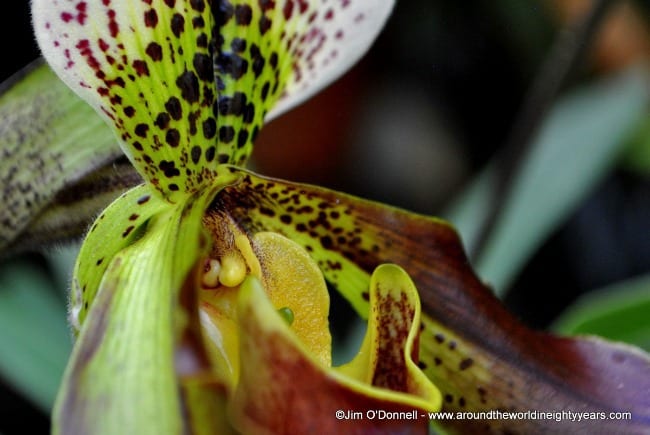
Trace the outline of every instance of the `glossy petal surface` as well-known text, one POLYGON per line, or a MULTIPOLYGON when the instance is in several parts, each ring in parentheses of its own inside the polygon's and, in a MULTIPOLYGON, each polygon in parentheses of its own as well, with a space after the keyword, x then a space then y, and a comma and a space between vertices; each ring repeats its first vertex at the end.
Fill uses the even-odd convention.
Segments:
POLYGON ((128 427, 128 432, 140 434, 181 433, 185 424, 180 404, 174 357, 178 328, 177 307, 179 293, 187 274, 202 251, 200 239, 200 217, 204 209, 200 200, 160 211, 146 226, 145 232, 139 240, 114 255, 105 271, 87 319, 84 323, 67 369, 54 411, 54 433, 122 434, 128 427))
MULTIPOLYGON (((265 178, 248 173, 239 183, 224 190, 211 205, 215 209, 227 209, 236 221, 249 231, 271 230, 286 235, 304 246, 317 260, 327 279, 337 287, 363 317, 368 315, 367 292, 371 270, 383 263, 392 262, 402 266, 414 281, 423 304, 423 325, 419 364, 443 393, 443 409, 457 410, 505 408, 519 410, 582 410, 592 412, 632 411, 632 420, 601 420, 596 423, 614 429, 642 433, 650 427, 650 357, 637 349, 596 339, 566 339, 531 330, 514 318, 472 271, 456 232, 444 222, 321 188, 265 178)), ((568 421, 517 420, 503 421, 475 421, 477 428, 513 429, 535 431, 551 427, 560 431, 575 428, 579 423, 568 421)))

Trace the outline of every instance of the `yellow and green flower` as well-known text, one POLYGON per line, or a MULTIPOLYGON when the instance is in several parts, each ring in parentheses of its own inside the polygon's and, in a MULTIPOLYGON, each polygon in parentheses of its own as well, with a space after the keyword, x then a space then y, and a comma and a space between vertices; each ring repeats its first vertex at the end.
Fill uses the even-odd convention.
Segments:
MULTIPOLYGON (((32 7, 37 40, 50 67, 112 127, 119 146, 142 178, 108 207, 89 228, 76 264, 70 298, 70 320, 77 338, 54 410, 54 432, 63 434, 260 433, 426 433, 435 411, 632 411, 625 428, 640 433, 650 425, 650 364, 648 356, 630 347, 593 338, 565 339, 534 331, 519 323, 472 272, 456 232, 445 222, 318 187, 263 177, 244 168, 262 124, 297 105, 345 72, 368 49, 394 7, 391 0, 33 0, 32 7), (340 292, 369 325, 358 355, 344 366, 332 367, 327 283, 340 292), (348 418, 379 410, 402 418, 348 418)), ((574 421, 481 419, 432 422, 453 429, 489 432, 570 430, 574 421)), ((8 247, 25 229, 20 215, 33 213, 29 206, 18 207, 0 241, 8 247)), ((114 147, 100 148, 94 168, 117 156, 114 147)), ((67 183, 55 177, 53 189, 43 188, 49 199, 67 183)), ((605 421, 601 427, 620 429, 621 421, 605 421)), ((57 96, 51 104, 70 98, 57 96)), ((77 181, 87 174, 76 171, 77 181)))

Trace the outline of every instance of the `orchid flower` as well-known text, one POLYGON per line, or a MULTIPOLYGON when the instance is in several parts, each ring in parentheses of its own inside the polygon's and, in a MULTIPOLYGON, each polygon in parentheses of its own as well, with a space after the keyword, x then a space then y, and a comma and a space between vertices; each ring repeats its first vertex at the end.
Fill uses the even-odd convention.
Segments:
MULTIPOLYGON (((630 421, 598 420, 599 428, 641 433, 650 426, 650 358, 637 349, 595 338, 563 339, 525 328, 508 312, 471 270, 456 232, 448 223, 322 188, 263 177, 243 168, 262 124, 298 104, 342 74, 367 50, 390 13, 392 0, 183 1, 173 0, 32 0, 36 36, 47 62, 63 81, 94 108, 115 131, 119 145, 144 181, 115 200, 96 220, 85 238, 75 268, 70 300, 70 318, 77 339, 54 411, 54 433, 299 433, 306 432, 395 433, 426 432, 434 411, 517 411, 606 413, 621 411, 632 412, 630 421), (368 330, 358 355, 345 366, 332 367, 327 319, 329 303, 325 281, 342 293, 361 317, 368 319, 368 330), (377 409, 401 418, 376 420, 347 418, 377 409)), ((465 431, 565 431, 578 426, 576 420, 517 419, 438 420, 440 425, 465 431)), ((22 227, 2 239, 16 238, 22 227)))

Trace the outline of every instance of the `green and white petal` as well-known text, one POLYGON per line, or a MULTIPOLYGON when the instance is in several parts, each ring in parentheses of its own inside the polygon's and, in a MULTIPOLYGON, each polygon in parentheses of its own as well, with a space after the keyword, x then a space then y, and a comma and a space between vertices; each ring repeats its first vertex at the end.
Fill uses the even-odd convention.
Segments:
POLYGON ((177 197, 176 191, 196 191, 215 175, 217 163, 243 164, 251 153, 252 144, 265 119, 270 119, 298 104, 340 76, 364 54, 384 24, 393 6, 394 0, 342 0, 328 3, 321 0, 289 0, 285 2, 242 0, 217 0, 209 7, 203 0, 185 1, 166 0, 131 2, 121 0, 91 1, 69 0, 33 0, 33 12, 37 38, 46 58, 68 85, 93 104, 117 130, 125 150, 144 177, 168 197, 177 197))
POLYGON ((216 175, 216 116, 213 112, 216 96, 211 53, 213 22, 211 9, 203 0, 187 1, 165 0, 137 1, 115 0, 33 0, 32 9, 36 37, 45 57, 55 71, 72 89, 89 102, 116 130, 122 147, 144 178, 174 203, 185 192, 196 192, 216 175))
POLYGON ((229 163, 243 164, 251 152, 252 144, 264 119, 269 120, 299 104, 339 77, 365 53, 383 26, 394 4, 394 0, 292 0, 280 1, 258 0, 218 0, 214 15, 219 31, 215 56, 215 72, 219 97, 219 154, 230 157, 229 163))
MULTIPOLYGON (((314 0, 286 1, 282 9, 285 16, 305 10, 301 19, 305 29, 292 35, 288 30, 281 38, 293 57, 292 62, 283 67, 290 68, 291 73, 278 102, 267 116, 267 121, 289 110, 317 93, 346 72, 366 53, 384 26, 395 4, 395 0, 338 0, 332 1, 314 0)), ((297 24, 296 30, 300 28, 297 24)))
POLYGON ((55 434, 85 433, 98 435, 131 433, 140 434, 183 434, 185 423, 179 395, 175 351, 176 341, 184 325, 178 298, 183 284, 193 266, 208 246, 202 239, 201 216, 204 210, 205 198, 166 208, 147 223, 141 238, 115 255, 106 270, 87 319, 83 326, 68 366, 54 411, 53 424, 55 434))

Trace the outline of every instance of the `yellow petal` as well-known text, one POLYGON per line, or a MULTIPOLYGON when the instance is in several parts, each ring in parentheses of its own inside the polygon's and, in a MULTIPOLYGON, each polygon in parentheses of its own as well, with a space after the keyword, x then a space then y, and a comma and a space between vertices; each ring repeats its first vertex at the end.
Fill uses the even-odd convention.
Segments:
POLYGON ((255 277, 248 277, 241 286, 239 300, 239 317, 247 320, 241 323, 241 354, 242 366, 238 385, 229 407, 232 423, 240 432, 257 434, 308 433, 344 433, 348 434, 383 433, 426 433, 428 425, 427 410, 437 409, 437 402, 402 393, 373 387, 343 375, 318 363, 307 351, 280 316, 267 297, 261 283, 255 277), (389 413, 397 419, 377 419, 377 412, 389 413))
POLYGON ((262 267, 264 288, 275 309, 289 308, 293 314, 291 329, 301 342, 320 363, 326 366, 331 365, 331 336, 329 332, 329 294, 322 274, 316 263, 300 245, 276 233, 265 232, 256 234, 253 238, 253 246, 262 267))
MULTIPOLYGON (((261 233, 254 236, 252 242, 245 235, 233 235, 236 244, 249 266, 264 281, 264 289, 276 310, 289 309, 293 315, 291 330, 322 365, 331 365, 331 339, 328 322, 329 298, 325 282, 318 267, 305 251, 292 241, 274 233, 261 233)), ((234 387, 238 379, 240 362, 239 351, 239 324, 248 320, 238 318, 236 308, 239 286, 233 287, 220 286, 216 289, 200 290, 200 313, 204 336, 209 344, 208 349, 214 368, 220 380, 230 387, 234 387)), ((224 257, 232 256, 234 251, 229 251, 224 257)))
POLYGON ((372 275, 370 283, 370 302, 371 308, 368 323, 368 328, 360 351, 353 361, 339 368, 341 372, 371 385, 416 395, 427 401, 430 407, 438 409, 441 405, 441 393, 426 377, 413 360, 418 361, 418 343, 420 324, 420 303, 416 288, 405 271, 396 265, 386 264, 378 267, 372 275))

